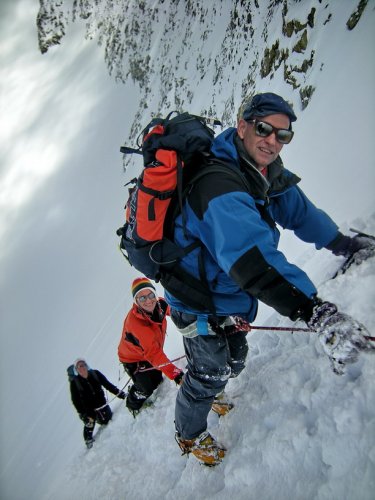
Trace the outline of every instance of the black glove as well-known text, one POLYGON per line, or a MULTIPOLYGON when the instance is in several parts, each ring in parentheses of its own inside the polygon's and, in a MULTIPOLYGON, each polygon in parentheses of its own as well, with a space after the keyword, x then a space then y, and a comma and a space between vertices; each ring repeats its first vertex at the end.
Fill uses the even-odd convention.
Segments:
POLYGON ((345 364, 357 362, 361 350, 367 351, 374 350, 375 346, 370 343, 372 342, 364 337, 370 334, 363 325, 348 315, 337 311, 337 307, 334 303, 318 301, 313 310, 312 315, 308 323, 309 327, 316 330, 319 335, 319 339, 323 346, 323 348, 330 360, 332 369, 335 373, 340 375, 344 373, 345 368, 345 364))
POLYGON ((341 233, 325 248, 331 251, 335 255, 349 258, 356 254, 354 260, 356 264, 360 264, 361 262, 374 255, 375 255, 375 240, 365 236, 357 235, 353 237, 345 236, 341 233))
POLYGON ((126 396, 125 392, 121 390, 121 391, 118 392, 117 397, 120 399, 124 400, 126 397, 126 396))
POLYGON ((182 371, 173 379, 176 384, 177 385, 181 385, 183 381, 184 374, 182 371))

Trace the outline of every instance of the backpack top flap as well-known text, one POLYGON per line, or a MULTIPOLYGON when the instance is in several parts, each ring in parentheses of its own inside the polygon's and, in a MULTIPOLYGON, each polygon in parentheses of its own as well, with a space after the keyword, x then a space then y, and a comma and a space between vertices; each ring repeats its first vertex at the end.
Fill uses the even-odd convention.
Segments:
MULTIPOLYGON (((164 120, 158 119, 150 123, 143 133, 142 153, 144 158, 144 165, 149 166, 155 159, 155 153, 159 149, 173 150, 177 152, 182 161, 187 162, 197 153, 209 153, 214 137, 214 131, 206 125, 206 119, 198 116, 187 113, 178 114, 174 118, 170 118, 172 112, 164 120)), ((217 125, 220 122, 216 121, 217 125)))

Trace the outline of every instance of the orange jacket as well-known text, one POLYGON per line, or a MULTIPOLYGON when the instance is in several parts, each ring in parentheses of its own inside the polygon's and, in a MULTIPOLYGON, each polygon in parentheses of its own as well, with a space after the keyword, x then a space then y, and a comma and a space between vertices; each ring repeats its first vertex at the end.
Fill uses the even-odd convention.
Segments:
POLYGON ((120 342, 118 346, 118 355, 121 362, 126 363, 132 363, 142 361, 148 361, 153 367, 160 367, 160 369, 166 376, 172 380, 182 371, 171 363, 163 351, 166 333, 167 324, 166 317, 169 313, 169 307, 164 299, 159 298, 159 303, 161 310, 163 319, 160 323, 153 320, 135 304, 129 312, 125 319, 120 342))

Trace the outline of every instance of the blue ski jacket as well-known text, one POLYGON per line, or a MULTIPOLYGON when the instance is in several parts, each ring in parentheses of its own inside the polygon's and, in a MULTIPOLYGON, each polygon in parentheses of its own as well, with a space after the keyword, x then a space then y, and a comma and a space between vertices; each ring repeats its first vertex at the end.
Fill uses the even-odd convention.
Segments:
MULTIPOLYGON (((182 258, 181 267, 199 279, 205 279, 211 292, 217 316, 239 315, 251 323, 255 318, 259 299, 280 313, 293 319, 303 316, 302 311, 306 304, 311 304, 318 291, 302 269, 290 263, 278 248, 280 234, 276 225, 294 231, 295 235, 305 242, 312 243, 319 249, 328 245, 338 234, 338 227, 326 213, 314 206, 297 185, 300 180, 297 176, 284 168, 280 156, 268 167, 267 176, 263 176, 253 164, 234 128, 229 128, 216 138, 212 148, 213 157, 208 168, 222 162, 243 174, 247 187, 230 172, 214 172, 201 178, 191 189, 184 203, 183 213, 185 218, 184 224, 180 213, 175 222, 174 240, 181 248, 200 240, 201 246, 182 258)), ((202 316, 202 312, 190 308, 166 291, 166 298, 171 307, 182 312, 202 316)))

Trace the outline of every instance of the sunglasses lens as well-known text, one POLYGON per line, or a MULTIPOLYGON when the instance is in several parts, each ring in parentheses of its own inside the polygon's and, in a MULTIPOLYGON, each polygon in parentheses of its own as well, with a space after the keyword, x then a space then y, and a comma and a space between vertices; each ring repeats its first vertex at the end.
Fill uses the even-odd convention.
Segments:
POLYGON ((143 303, 147 300, 149 299, 150 300, 155 299, 155 294, 153 292, 149 293, 150 294, 144 296, 138 297, 138 301, 141 303, 143 303))
POLYGON ((270 124, 263 122, 256 122, 255 129, 257 135, 263 137, 267 137, 272 133, 273 129, 273 128, 270 124))
POLYGON ((268 137, 275 131, 277 141, 282 144, 289 144, 292 139, 294 134, 291 130, 283 129, 277 129, 271 125, 265 122, 259 121, 255 121, 255 131, 256 135, 263 137, 268 137))
POLYGON ((293 132, 289 130, 283 129, 281 129, 277 131, 276 135, 277 141, 283 144, 287 144, 291 141, 293 136, 293 132))

